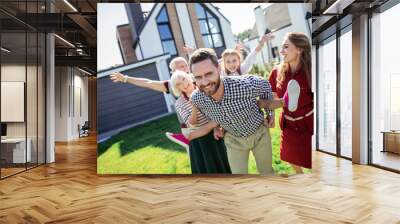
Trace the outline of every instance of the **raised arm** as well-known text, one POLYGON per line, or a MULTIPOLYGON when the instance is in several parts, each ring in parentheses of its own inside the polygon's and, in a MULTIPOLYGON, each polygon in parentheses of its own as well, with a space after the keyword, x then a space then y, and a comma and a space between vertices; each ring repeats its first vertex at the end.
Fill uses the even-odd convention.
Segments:
POLYGON ((118 72, 116 72, 110 75, 110 79, 114 82, 118 82, 127 83, 137 86, 141 87, 146 88, 160 92, 169 92, 165 84, 165 81, 151 80, 150 79, 133 77, 124 75, 118 72))
POLYGON ((242 74, 245 74, 249 72, 254 64, 255 64, 257 55, 262 49, 262 48, 266 42, 274 38, 275 37, 271 34, 266 34, 260 39, 259 43, 256 48, 253 49, 249 54, 241 65, 240 67, 242 74))

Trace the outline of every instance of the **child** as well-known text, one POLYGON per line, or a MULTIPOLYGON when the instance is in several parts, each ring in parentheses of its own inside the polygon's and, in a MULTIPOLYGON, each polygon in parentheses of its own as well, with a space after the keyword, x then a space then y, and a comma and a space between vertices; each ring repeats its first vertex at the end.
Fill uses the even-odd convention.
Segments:
MULTIPOLYGON (((226 75, 230 76, 237 75, 242 75, 247 74, 255 63, 257 54, 261 51, 263 46, 267 41, 271 40, 274 36, 270 33, 263 36, 260 41, 256 48, 248 54, 246 58, 242 64, 241 61, 241 56, 240 52, 236 49, 226 49, 222 54, 222 64, 221 62, 222 70, 221 75, 226 75)), ((265 118, 264 122, 264 126, 271 128, 273 128, 275 124, 274 123, 274 114, 272 113, 265 118)))
POLYGON ((267 34, 262 37, 259 43, 256 48, 252 50, 248 56, 247 54, 247 56, 243 63, 241 63, 241 53, 236 49, 226 49, 222 54, 222 61, 221 65, 222 69, 222 74, 220 75, 240 75, 247 74, 255 63, 257 54, 258 53, 262 50, 263 45, 269 40, 273 38, 272 34, 267 34))

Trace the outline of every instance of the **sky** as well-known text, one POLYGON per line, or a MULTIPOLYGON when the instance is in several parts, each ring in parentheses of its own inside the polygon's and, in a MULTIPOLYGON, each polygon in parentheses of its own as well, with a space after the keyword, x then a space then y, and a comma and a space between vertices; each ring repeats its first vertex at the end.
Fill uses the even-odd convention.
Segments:
MULTIPOLYGON (((116 26, 122 24, 128 23, 128 20, 124 6, 122 3, 98 3, 97 30, 97 54, 98 70, 109 68, 109 67, 123 63, 116 37, 116 26)), ((253 27, 255 20, 253 9, 261 4, 264 9, 269 3, 212 3, 220 9, 220 11, 231 23, 232 32, 236 34, 245 30, 253 27)), ((142 3, 141 5, 143 11, 150 11, 154 4, 152 3, 142 3)))

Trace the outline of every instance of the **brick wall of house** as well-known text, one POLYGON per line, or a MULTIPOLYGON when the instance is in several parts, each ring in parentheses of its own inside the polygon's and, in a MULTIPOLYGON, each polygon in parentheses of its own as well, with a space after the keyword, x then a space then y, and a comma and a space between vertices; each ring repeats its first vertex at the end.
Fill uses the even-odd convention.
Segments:
POLYGON ((137 61, 137 58, 135 52, 133 48, 133 40, 132 36, 131 27, 128 23, 127 25, 117 27, 117 37, 119 44, 120 49, 121 51, 121 55, 123 58, 125 64, 131 63, 137 61))
POLYGON ((177 51, 179 56, 187 58, 186 57, 188 56, 184 53, 183 48, 183 47, 185 44, 178 17, 175 5, 175 3, 166 3, 166 7, 169 18, 170 26, 171 24, 172 34, 174 38, 177 51))
POLYGON ((199 24, 195 8, 195 3, 186 3, 186 4, 191 22, 192 28, 194 33, 196 45, 197 48, 201 48, 204 47, 203 39, 202 38, 199 24))

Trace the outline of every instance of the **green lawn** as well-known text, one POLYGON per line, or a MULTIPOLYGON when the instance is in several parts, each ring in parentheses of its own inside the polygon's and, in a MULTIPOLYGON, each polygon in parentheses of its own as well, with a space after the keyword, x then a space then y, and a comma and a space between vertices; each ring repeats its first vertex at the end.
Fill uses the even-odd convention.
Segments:
MULTIPOLYGON (((126 130, 98 145, 98 153, 97 170, 99 174, 191 174, 188 154, 184 148, 172 142, 164 136, 167 131, 176 133, 180 132, 179 124, 176 115, 171 115, 127 130, 126 130)), ((281 161, 279 156, 280 130, 278 126, 278 116, 280 112, 276 110, 276 126, 271 132, 273 152, 273 167, 276 173, 293 173, 293 171, 287 163, 281 161)), ((251 154, 249 164, 249 173, 257 173, 254 157, 251 154)))

